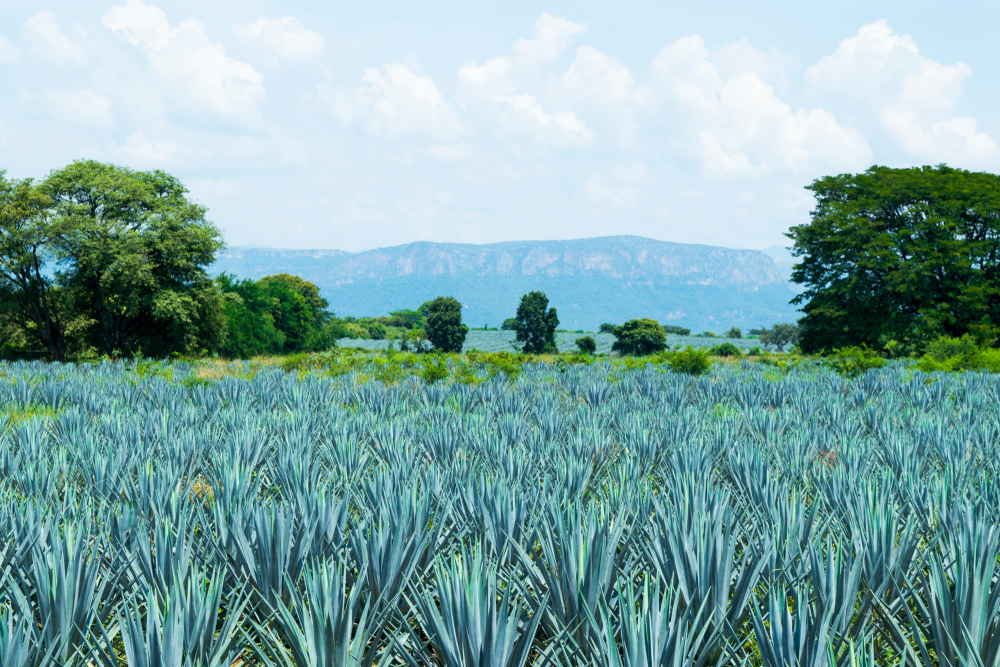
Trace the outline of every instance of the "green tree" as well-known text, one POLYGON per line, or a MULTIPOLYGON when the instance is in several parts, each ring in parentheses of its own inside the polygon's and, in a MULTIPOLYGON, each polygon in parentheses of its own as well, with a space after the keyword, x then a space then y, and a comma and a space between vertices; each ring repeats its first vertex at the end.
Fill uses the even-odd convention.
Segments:
POLYGON ((53 229, 50 220, 51 198, 40 190, 30 179, 10 181, 0 170, 0 316, 4 321, 4 343, 8 348, 27 347, 33 339, 46 348, 53 361, 63 361, 67 345, 64 322, 64 303, 54 279, 47 267, 52 260, 53 229))
POLYGON ((599 326, 598 333, 606 333, 613 334, 616 325, 609 323, 603 323, 599 326))
POLYGON ((891 339, 917 348, 941 335, 957 337, 970 333, 985 341, 996 337, 1000 320, 1000 183, 1000 176, 960 170, 942 166, 902 169, 875 166, 863 173, 824 177, 807 186, 818 200, 809 223, 793 227, 787 235, 795 242, 791 252, 799 259, 791 278, 806 289, 792 301, 803 309, 801 347, 807 352, 861 345, 878 348, 891 339))
POLYGON ((532 291, 522 297, 515 316, 516 324, 516 340, 523 344, 523 352, 536 354, 557 351, 555 340, 555 332, 559 323, 556 308, 548 308, 548 299, 544 292, 538 291, 532 291))
POLYGON ((780 353, 783 351, 785 345, 792 344, 797 344, 800 340, 801 333, 798 325, 786 323, 774 324, 770 330, 766 329, 762 330, 759 336, 762 343, 766 345, 774 345, 780 353))
POLYGON ((612 347, 613 351, 623 355, 642 356, 657 353, 666 349, 666 334, 657 321, 648 318, 630 320, 615 328, 614 333, 616 340, 612 347))
POLYGON ((83 159, 51 173, 39 187, 52 201, 48 246, 56 262, 59 285, 69 292, 74 308, 95 323, 86 334, 99 352, 114 354, 144 353, 154 356, 216 349, 221 345, 224 329, 221 294, 205 271, 223 245, 218 229, 205 219, 206 208, 187 200, 187 191, 178 179, 161 171, 142 172, 83 159))
POLYGON ((461 352, 469 328, 462 323, 461 304, 458 300, 452 297, 439 297, 421 306, 421 310, 425 315, 424 334, 438 352, 461 352))
POLYGON ((690 335, 691 331, 690 329, 674 325, 664 325, 663 328, 666 334, 673 334, 681 336, 686 336, 690 335))
POLYGON ((584 336, 575 340, 575 344, 580 352, 588 354, 595 354, 597 349, 597 344, 593 337, 589 336, 584 336))
POLYGON ((226 323, 226 336, 219 353, 228 358, 243 359, 258 355, 277 354, 283 351, 285 339, 284 334, 276 328, 273 314, 277 306, 277 300, 267 288, 249 279, 239 280, 229 274, 222 274, 215 280, 223 294, 223 311, 226 323))
POLYGON ((501 330, 512 331, 517 331, 517 318, 507 318, 502 321, 501 330))
POLYGON ((726 332, 725 336, 728 338, 732 338, 737 339, 742 338, 742 330, 737 327, 732 327, 726 332))
POLYGON ((326 325, 331 316, 328 310, 328 301, 320 296, 319 289, 316 285, 297 276, 286 274, 277 274, 261 278, 257 283, 265 290, 273 300, 274 305, 271 311, 275 328, 283 335, 282 352, 290 354, 294 353, 320 351, 328 348, 334 344, 326 325))

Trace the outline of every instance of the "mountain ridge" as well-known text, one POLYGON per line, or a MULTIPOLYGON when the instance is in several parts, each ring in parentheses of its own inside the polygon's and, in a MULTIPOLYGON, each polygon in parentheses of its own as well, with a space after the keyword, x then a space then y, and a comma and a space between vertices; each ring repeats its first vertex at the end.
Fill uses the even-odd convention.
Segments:
POLYGON ((253 279, 275 273, 293 273, 317 284, 338 315, 378 315, 398 308, 413 307, 437 295, 452 294, 464 304, 464 319, 472 325, 497 324, 514 313, 521 294, 536 288, 546 292, 566 328, 594 328, 603 321, 617 322, 644 316, 696 329, 737 325, 754 325, 796 320, 794 308, 787 303, 794 295, 773 260, 761 251, 732 249, 700 244, 684 244, 632 236, 612 236, 570 240, 512 241, 489 244, 441 243, 422 241, 353 253, 330 249, 304 250, 249 248, 231 248, 220 252, 214 269, 253 279))

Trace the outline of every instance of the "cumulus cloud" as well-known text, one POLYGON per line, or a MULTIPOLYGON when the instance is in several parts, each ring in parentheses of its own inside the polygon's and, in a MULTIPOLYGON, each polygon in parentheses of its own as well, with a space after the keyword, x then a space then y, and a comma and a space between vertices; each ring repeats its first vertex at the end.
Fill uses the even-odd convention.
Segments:
POLYGON ((238 38, 247 43, 251 44, 263 54, 265 66, 276 68, 282 60, 294 63, 303 63, 322 56, 324 49, 324 40, 320 34, 303 26, 298 20, 292 17, 268 20, 261 18, 253 23, 233 26, 233 32, 238 38))
POLYGON ((177 106, 199 114, 208 114, 230 121, 252 125, 261 123, 259 105, 265 97, 263 77, 252 65, 227 57, 224 45, 210 40, 202 23, 190 18, 172 28, 163 10, 136 0, 129 0, 123 5, 114 6, 102 19, 104 25, 125 41, 144 50, 154 79, 177 106))
POLYGON ((784 170, 803 173, 822 168, 859 168, 871 162, 871 150, 865 138, 855 129, 841 126, 833 114, 820 108, 794 110, 779 99, 772 88, 751 71, 727 79, 723 77, 700 36, 694 35, 678 40, 664 48, 654 59, 651 68, 663 104, 677 113, 686 135, 683 141, 699 160, 706 175, 723 177, 758 176, 784 170))
POLYGON ((114 121, 114 114, 112 110, 112 101, 91 89, 86 89, 74 92, 67 92, 56 90, 49 90, 46 96, 52 115, 59 119, 77 125, 97 127, 107 127, 112 125, 114 121))
POLYGON ((544 12, 535 22, 535 36, 530 39, 520 38, 514 42, 512 48, 517 58, 525 63, 547 64, 556 59, 562 52, 566 50, 574 37, 586 31, 588 26, 584 23, 575 23, 561 17, 553 16, 544 12))
POLYGON ((78 66, 84 63, 85 57, 81 50, 70 37, 65 34, 55 20, 55 14, 48 11, 41 11, 27 20, 24 25, 24 32, 29 44, 29 52, 37 59, 62 67, 69 67, 78 66))
POLYGON ((931 161, 965 162, 981 164, 997 156, 998 148, 992 137, 978 131, 975 119, 958 115, 958 104, 972 70, 966 64, 942 65, 921 55, 911 36, 896 34, 884 19, 862 27, 856 35, 842 41, 835 52, 807 70, 805 79, 811 88, 827 97, 832 104, 843 106, 867 116, 872 126, 888 133, 902 149, 912 156, 931 161))
POLYGON ((409 137, 423 135, 438 139, 449 139, 468 134, 470 130, 458 117, 454 106, 447 101, 429 76, 417 74, 409 66, 399 63, 392 63, 379 68, 367 68, 362 78, 365 86, 352 90, 337 89, 330 104, 334 116, 347 125, 360 120, 369 132, 389 137, 409 137))
POLYGON ((20 57, 20 51, 17 47, 0 34, 0 64, 11 64, 17 62, 20 57))
POLYGON ((567 110, 547 112, 533 95, 529 94, 495 96, 492 100, 497 106, 500 123, 510 134, 531 136, 544 144, 559 146, 567 146, 590 143, 591 134, 586 124, 573 111, 567 110))

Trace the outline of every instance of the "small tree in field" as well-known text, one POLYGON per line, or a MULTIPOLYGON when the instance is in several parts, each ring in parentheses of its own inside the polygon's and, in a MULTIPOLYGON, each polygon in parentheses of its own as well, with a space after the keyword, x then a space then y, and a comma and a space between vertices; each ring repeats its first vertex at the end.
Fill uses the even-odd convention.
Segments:
POLYGON ((424 334, 438 352, 461 352, 466 335, 470 329, 462 323, 460 302, 452 297, 439 297, 421 306, 421 310, 425 315, 424 334))
POLYGON ((617 339, 613 346, 612 350, 621 354, 633 356, 649 355, 666 350, 666 334, 657 321, 647 318, 630 320, 615 328, 614 334, 617 339))
POLYGON ((732 338, 737 339, 742 338, 742 330, 737 327, 731 327, 726 333, 726 338, 732 338))
POLYGON ((575 344, 580 352, 592 355, 596 353, 597 347, 596 342, 592 336, 584 336, 575 340, 575 344))
POLYGON ((799 328, 797 324, 780 323, 775 325, 769 330, 765 329, 760 334, 760 341, 766 345, 773 345, 777 348, 778 352, 782 352, 785 345, 792 344, 797 344, 799 340, 799 328))
POLYGON ((606 333, 613 334, 616 325, 609 323, 602 323, 599 327, 598 333, 606 333))
POLYGON ((557 352, 555 341, 555 332, 559 322, 555 308, 548 308, 548 300, 544 292, 532 291, 522 297, 516 313, 516 340, 523 344, 523 351, 529 353, 557 352))

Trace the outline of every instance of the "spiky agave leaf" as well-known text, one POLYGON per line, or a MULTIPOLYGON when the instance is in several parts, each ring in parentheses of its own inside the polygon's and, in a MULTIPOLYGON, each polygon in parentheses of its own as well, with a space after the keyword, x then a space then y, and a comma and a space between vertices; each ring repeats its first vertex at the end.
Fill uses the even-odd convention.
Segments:
MULTIPOLYGON (((434 584, 426 586, 410 585, 410 597, 418 613, 417 623, 427 638, 426 646, 419 633, 411 625, 406 626, 416 646, 422 647, 427 659, 445 667, 523 667, 527 662, 546 601, 546 595, 529 607, 519 596, 512 585, 500 586, 496 564, 485 559, 483 549, 478 546, 446 560, 442 558, 436 563, 434 584)), ((420 664, 410 653, 402 652, 406 661, 414 667, 420 664)), ((547 657, 533 663, 540 666, 545 663, 547 657)))
POLYGON ((553 638, 565 634, 569 642, 586 657, 591 652, 593 627, 586 610, 597 610, 599 601, 604 599, 611 607, 615 581, 620 574, 629 575, 629 549, 620 549, 628 525, 622 515, 610 516, 601 509, 593 508, 586 510, 574 506, 564 511, 551 501, 545 510, 536 533, 540 550, 529 554, 521 545, 515 545, 527 575, 524 581, 514 580, 524 593, 535 596, 536 601, 546 594, 549 603, 544 607, 542 622, 548 636, 553 638))
MULTIPOLYGON (((380 635, 387 615, 386 611, 379 613, 376 608, 377 600, 363 594, 366 589, 364 573, 347 592, 348 567, 336 558, 309 565, 304 569, 300 588, 288 581, 292 601, 289 605, 279 602, 270 626, 253 622, 261 640, 256 653, 266 666, 303 667, 361 667, 372 664, 381 647, 372 641, 374 635, 380 635)), ((392 652, 385 650, 379 665, 386 665, 392 657, 392 652)))
POLYGON ((714 644, 719 631, 713 627, 709 612, 704 603, 699 607, 683 607, 681 596, 674 586, 663 584, 660 578, 646 573, 640 589, 630 579, 624 586, 619 582, 619 610, 616 619, 604 601, 600 602, 597 613, 589 616, 596 630, 592 662, 599 667, 699 667, 708 663, 710 656, 701 647, 714 644))

